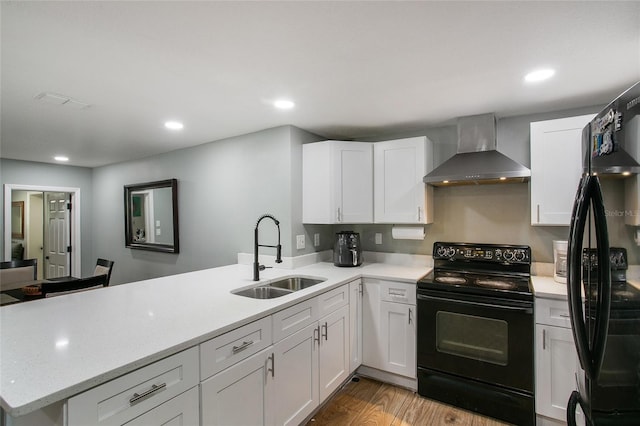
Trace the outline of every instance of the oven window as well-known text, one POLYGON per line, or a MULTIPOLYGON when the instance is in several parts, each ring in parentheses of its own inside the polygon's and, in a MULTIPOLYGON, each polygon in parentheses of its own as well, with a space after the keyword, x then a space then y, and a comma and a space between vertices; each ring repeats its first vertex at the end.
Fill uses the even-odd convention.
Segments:
POLYGON ((440 352, 504 366, 508 364, 508 322, 501 320, 443 311, 438 311, 436 315, 436 348, 440 352))

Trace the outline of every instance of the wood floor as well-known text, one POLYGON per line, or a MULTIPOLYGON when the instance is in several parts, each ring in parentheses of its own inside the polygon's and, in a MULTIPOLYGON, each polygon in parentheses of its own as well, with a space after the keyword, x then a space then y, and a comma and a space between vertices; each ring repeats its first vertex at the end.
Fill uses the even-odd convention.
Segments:
POLYGON ((507 425, 502 422, 421 397, 417 394, 405 389, 382 383, 366 378, 360 378, 359 382, 351 381, 342 389, 308 422, 306 426, 335 425, 406 426, 447 425, 492 426, 507 425))

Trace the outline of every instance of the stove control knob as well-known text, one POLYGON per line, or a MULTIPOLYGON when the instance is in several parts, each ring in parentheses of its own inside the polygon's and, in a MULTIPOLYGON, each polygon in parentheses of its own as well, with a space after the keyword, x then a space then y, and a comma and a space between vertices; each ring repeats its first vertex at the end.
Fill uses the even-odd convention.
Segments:
POLYGON ((520 261, 524 261, 526 258, 526 254, 524 250, 517 250, 515 253, 515 260, 520 261))
POLYGON ((440 256, 445 256, 447 252, 447 248, 442 246, 438 246, 437 249, 437 255, 440 256))
POLYGON ((507 261, 513 261, 515 256, 515 253, 511 250, 505 250, 503 253, 503 258, 507 261))
POLYGON ((450 258, 453 258, 456 252, 456 249, 453 247, 448 247, 446 251, 446 256, 450 258))

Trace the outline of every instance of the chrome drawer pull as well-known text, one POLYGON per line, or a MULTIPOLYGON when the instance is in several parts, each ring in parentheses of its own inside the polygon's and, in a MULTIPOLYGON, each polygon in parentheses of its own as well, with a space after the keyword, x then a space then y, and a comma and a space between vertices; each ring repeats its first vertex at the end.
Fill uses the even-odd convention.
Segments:
POLYGON ((242 345, 238 346, 233 346, 232 349, 232 353, 235 354, 245 349, 254 343, 254 341, 250 341, 246 342, 245 340, 242 345))
POLYGON ((570 318, 569 314, 562 313, 558 315, 561 317, 564 318, 570 318))
POLYGON ((132 398, 129 401, 130 405, 134 405, 153 395, 155 393, 166 388, 166 383, 163 383, 159 385, 154 384, 150 389, 142 393, 143 394, 134 393, 132 398))

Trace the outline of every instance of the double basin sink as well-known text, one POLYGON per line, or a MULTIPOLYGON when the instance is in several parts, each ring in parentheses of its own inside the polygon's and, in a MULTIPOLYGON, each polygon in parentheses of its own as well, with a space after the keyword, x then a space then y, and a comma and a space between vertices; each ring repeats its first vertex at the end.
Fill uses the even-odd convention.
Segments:
POLYGON ((236 291, 232 291, 232 294, 258 299, 270 299, 280 297, 315 285, 327 281, 324 279, 296 276, 289 277, 280 279, 261 285, 236 291))

